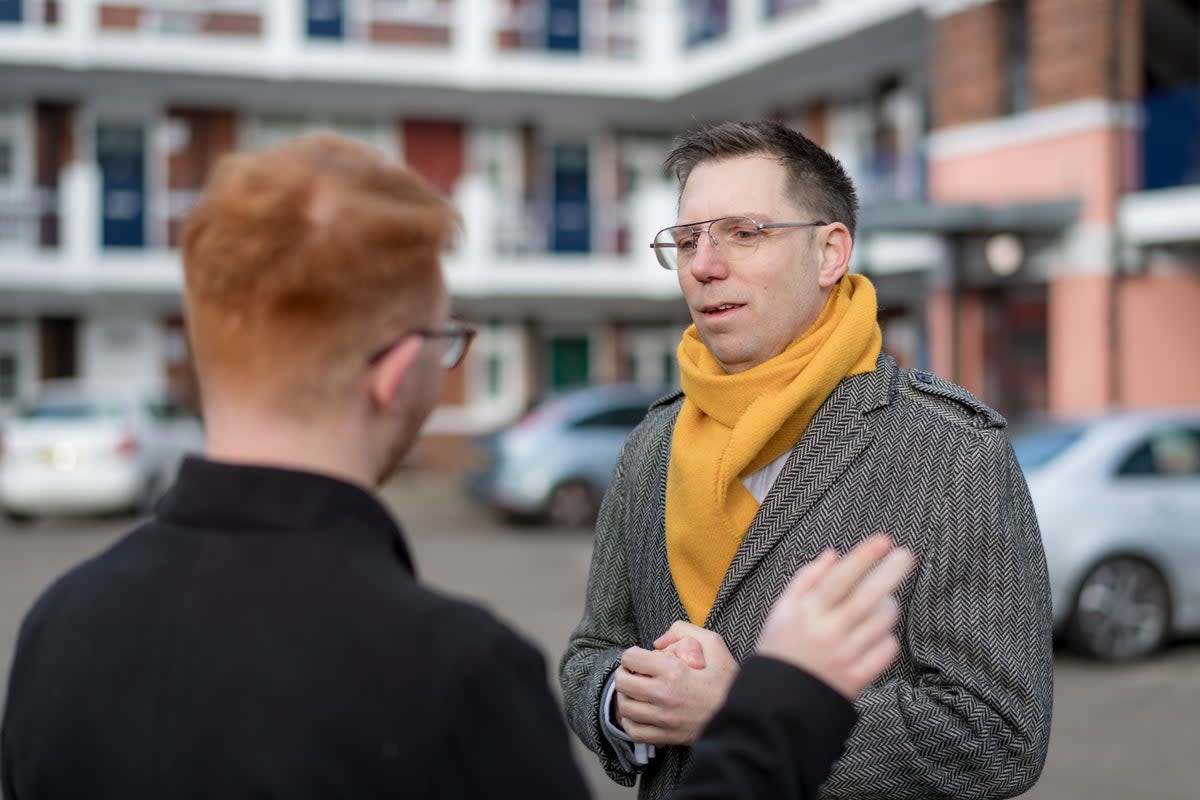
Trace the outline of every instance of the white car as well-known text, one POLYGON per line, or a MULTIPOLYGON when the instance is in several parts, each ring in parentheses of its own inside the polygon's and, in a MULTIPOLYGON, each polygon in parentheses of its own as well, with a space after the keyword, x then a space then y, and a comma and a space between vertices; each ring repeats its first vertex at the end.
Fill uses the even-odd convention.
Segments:
POLYGON ((0 507, 10 521, 24 521, 42 515, 96 514, 114 512, 146 512, 170 484, 184 454, 203 450, 203 430, 199 419, 163 397, 132 392, 59 387, 45 392, 38 400, 20 408, 0 429, 0 507))
POLYGON ((1014 447, 1024 470, 1039 521, 1049 569, 1055 629, 1076 649, 1103 660, 1124 660, 1148 655, 1174 636, 1200 633, 1200 409, 1192 410, 1128 412, 1044 427, 1014 438, 1014 447))

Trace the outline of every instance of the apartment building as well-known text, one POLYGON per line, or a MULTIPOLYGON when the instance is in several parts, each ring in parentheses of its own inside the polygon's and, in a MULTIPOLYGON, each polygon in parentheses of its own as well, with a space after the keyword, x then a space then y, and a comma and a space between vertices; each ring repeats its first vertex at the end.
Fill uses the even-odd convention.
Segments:
POLYGON ((47 379, 66 376, 133 381, 193 391, 179 300, 178 228, 218 154, 322 128, 343 132, 411 164, 456 201, 467 233, 445 262, 456 314, 478 322, 482 332, 467 363, 449 381, 421 459, 454 460, 452 443, 507 422, 545 391, 580 383, 631 380, 657 386, 675 381, 674 348, 688 319, 673 276, 657 266, 647 245, 655 229, 674 222, 675 188, 659 166, 674 136, 701 123, 771 116, 796 125, 837 155, 857 180, 864 207, 854 265, 878 283, 886 348, 902 360, 960 380, 1010 414, 1200 400, 1200 379, 1190 373, 1200 321, 1188 312, 1200 298, 1200 213, 1200 156, 1178 125, 1196 123, 1198 22, 1190 0, 203 0, 0 0, 0 408, 47 379))

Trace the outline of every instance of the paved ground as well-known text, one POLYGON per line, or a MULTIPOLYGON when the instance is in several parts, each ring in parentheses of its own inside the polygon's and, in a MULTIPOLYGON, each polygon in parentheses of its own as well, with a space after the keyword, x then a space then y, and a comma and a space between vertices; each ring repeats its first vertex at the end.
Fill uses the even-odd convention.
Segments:
MULTIPOLYGON (((1062 653, 1058 654, 1054 730, 1049 762, 1038 786, 1025 797, 1035 800, 1126 800, 1133 797, 1161 800, 1193 800, 1200 795, 1200 760, 1197 756, 1197 735, 1200 731, 1200 642, 1180 644, 1148 662, 1117 668, 1091 664, 1062 653)), ((543 647, 551 670, 580 611, 591 542, 586 533, 503 526, 463 503, 453 483, 427 475, 407 474, 385 496, 401 518, 412 540, 420 573, 431 583, 484 603, 543 647)), ((128 525, 127 519, 77 522, 44 521, 20 530, 0 526, 0 679, 5 679, 19 619, 40 590, 62 570, 107 545, 128 525)), ((633 792, 614 785, 601 774, 593 758, 581 752, 580 759, 601 800, 633 797, 633 792)))

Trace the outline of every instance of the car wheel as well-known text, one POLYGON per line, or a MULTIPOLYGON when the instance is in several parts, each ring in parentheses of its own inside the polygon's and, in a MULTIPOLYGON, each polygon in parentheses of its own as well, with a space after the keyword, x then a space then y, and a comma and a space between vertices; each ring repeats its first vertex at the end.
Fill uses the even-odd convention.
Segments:
POLYGON ((570 481, 558 485, 551 494, 546 506, 546 517, 553 526, 566 528, 580 528, 592 524, 596 517, 598 504, 590 487, 579 481, 570 481))
POLYGON ((1160 572, 1148 563, 1135 558, 1119 557, 1102 562, 1088 573, 1077 592, 1068 634, 1071 645, 1089 656, 1109 661, 1136 659, 1157 650, 1165 640, 1169 629, 1170 605, 1168 589, 1160 572))

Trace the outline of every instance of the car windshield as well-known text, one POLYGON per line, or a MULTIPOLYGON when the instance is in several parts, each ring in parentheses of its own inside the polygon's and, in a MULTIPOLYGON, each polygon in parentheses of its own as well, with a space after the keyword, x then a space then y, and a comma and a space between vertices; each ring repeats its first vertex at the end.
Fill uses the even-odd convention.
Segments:
POLYGON ((89 400, 64 400, 60 401, 45 401, 25 408, 18 415, 19 419, 34 420, 79 420, 113 418, 121 416, 121 408, 118 404, 89 400))
POLYGON ((1018 461, 1022 468, 1027 471, 1039 468, 1046 465, 1064 452, 1084 434, 1086 426, 1080 423, 1051 426, 1026 433, 1014 439, 1013 446, 1018 461))

